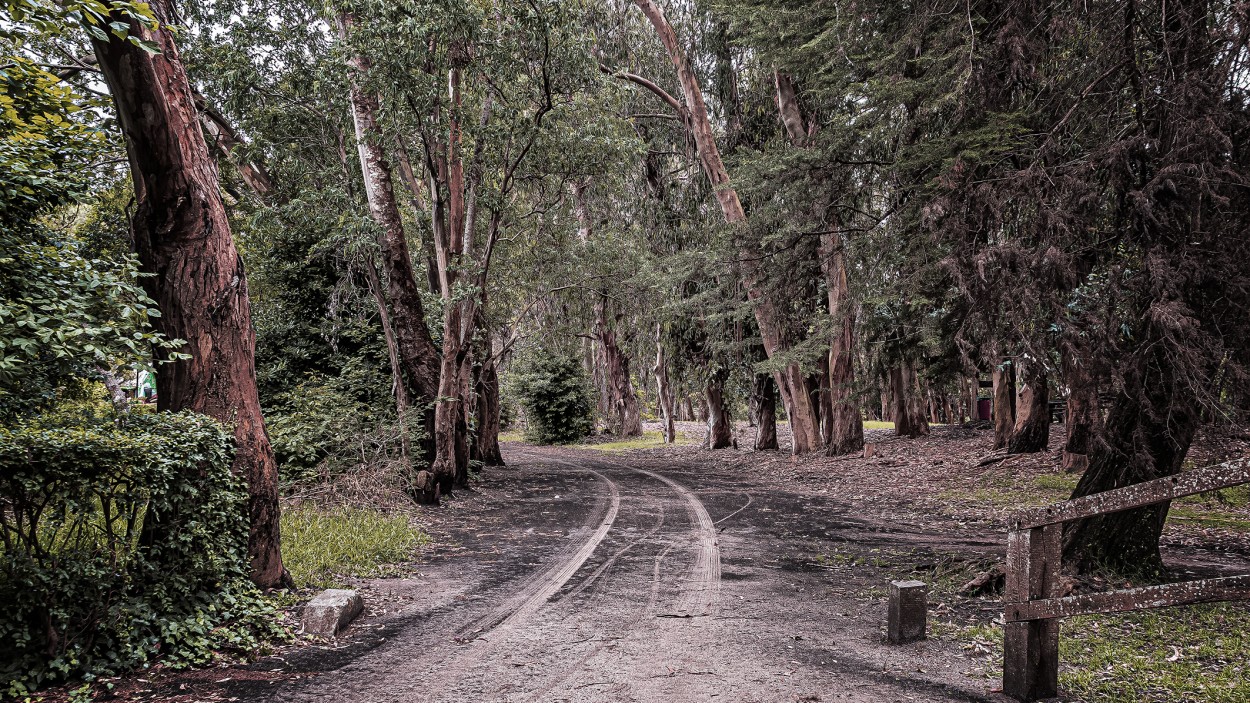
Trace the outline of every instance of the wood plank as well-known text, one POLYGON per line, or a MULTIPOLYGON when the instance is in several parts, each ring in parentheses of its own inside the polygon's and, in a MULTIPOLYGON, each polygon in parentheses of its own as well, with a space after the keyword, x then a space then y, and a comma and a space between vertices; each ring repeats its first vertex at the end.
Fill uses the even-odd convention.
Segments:
POLYGON ((1136 484, 1017 513, 1009 521, 1010 530, 1022 530, 1145 506, 1190 495, 1226 488, 1250 482, 1250 458, 1243 458, 1222 464, 1185 472, 1172 476, 1136 484))
POLYGON ((1250 574, 1236 576, 1185 582, 1066 597, 1037 600, 1025 603, 1006 603, 1004 618, 1008 622, 1035 621, 1098 613, 1126 612, 1164 607, 1212 602, 1250 600, 1250 574))
MULTIPOLYGON (((1008 621, 1004 630, 1004 660, 1003 693, 1020 701, 1032 701, 1054 696, 1057 692, 1059 651, 1059 629, 1057 620, 1034 620, 1030 621, 1008 621)), ((1058 587, 1058 574, 1061 561, 1061 526, 1053 526, 1010 532, 1008 537, 1006 599, 1010 608, 1038 599, 1045 599, 1054 596, 1058 587)))

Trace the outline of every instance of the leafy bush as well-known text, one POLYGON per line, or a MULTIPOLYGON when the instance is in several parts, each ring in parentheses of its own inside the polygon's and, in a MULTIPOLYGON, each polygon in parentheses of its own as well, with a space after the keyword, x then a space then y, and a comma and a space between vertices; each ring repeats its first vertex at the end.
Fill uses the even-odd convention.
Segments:
POLYGON ((526 415, 526 440, 541 444, 574 442, 588 435, 593 429, 593 402, 589 390, 589 382, 580 363, 573 357, 547 354, 538 354, 523 363, 513 378, 514 388, 526 415))
MULTIPOLYGON (((375 376, 354 369, 352 364, 342 375, 310 374, 290 391, 278 395, 276 404, 266 409, 267 428, 280 468, 281 479, 288 488, 293 484, 307 483, 348 473, 362 466, 381 466, 401 455, 402 429, 385 385, 374 389, 375 376)), ((419 447, 423 436, 419 410, 413 409, 407 427, 410 445, 419 447)))
POLYGON ((401 515, 389 515, 372 509, 299 507, 282 511, 283 562, 298 584, 320 588, 335 586, 335 576, 382 576, 393 572, 388 567, 411 559, 415 549, 429 540, 423 532, 409 526, 407 518, 401 515))
POLYGON ((189 413, 157 413, 112 420, 82 420, 76 425, 28 424, 0 430, 0 548, 0 680, 13 697, 74 676, 92 680, 158 659, 174 666, 209 662, 217 649, 251 650, 268 637, 281 636, 272 611, 247 580, 245 488, 231 470, 233 441, 224 428, 209 418, 189 413))

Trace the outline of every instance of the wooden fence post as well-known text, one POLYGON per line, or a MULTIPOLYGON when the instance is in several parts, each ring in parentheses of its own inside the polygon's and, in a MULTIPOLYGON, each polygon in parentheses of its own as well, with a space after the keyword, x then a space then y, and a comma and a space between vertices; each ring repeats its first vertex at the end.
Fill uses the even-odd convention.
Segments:
MULTIPOLYGON (((1020 701, 1031 701, 1057 696, 1059 623, 1057 619, 1005 622, 1003 693, 1020 701)), ((1004 599, 1008 605, 1057 596, 1058 573, 1061 562, 1062 524, 1054 524, 1041 527, 1010 531, 1008 537, 1005 592, 1004 599)))

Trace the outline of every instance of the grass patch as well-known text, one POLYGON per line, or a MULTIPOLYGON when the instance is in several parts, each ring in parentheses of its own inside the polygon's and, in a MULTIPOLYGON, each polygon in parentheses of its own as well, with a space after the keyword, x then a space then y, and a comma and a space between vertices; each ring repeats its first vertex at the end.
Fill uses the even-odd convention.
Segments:
MULTIPOLYGON (((1241 703, 1250 699, 1250 610, 1244 604, 1222 603, 1124 614, 1083 616, 1062 620, 1060 640, 1060 692, 1066 698, 1095 702, 1130 701, 1137 703, 1241 703)), ((957 641, 974 658, 984 657, 986 677, 1001 678, 1003 631, 995 622, 963 626, 947 622, 933 622, 931 636, 957 641)))
POLYGON ((502 442, 524 442, 524 435, 522 431, 518 429, 510 429, 510 430, 502 432, 498 435, 498 440, 502 442))
MULTIPOLYGON (((619 441, 582 445, 588 449, 606 452, 616 452, 640 449, 658 448, 665 446, 662 432, 658 431, 645 432, 642 436, 619 441)), ((678 433, 674 446, 686 444, 682 436, 678 433)))
POLYGON ((283 511, 281 518, 284 563, 299 586, 321 588, 340 585, 336 579, 344 577, 374 577, 390 575, 398 571, 397 565, 410 560, 417 548, 428 542, 428 536, 409 525, 406 517, 368 509, 299 507, 283 511))
POLYGON ((1146 701, 1230 703, 1250 701, 1250 611, 1243 605, 1227 603, 1152 611, 1118 616, 1089 616, 1065 620, 1061 626, 1061 687, 1087 701, 1146 701))
POLYGON ((865 420, 862 427, 866 430, 895 430, 895 422, 890 422, 870 420, 865 420))
POLYGON ((1045 490, 1061 492, 1069 495, 1075 489, 1080 477, 1079 475, 1062 473, 1060 474, 1043 474, 1034 478, 1033 483, 1037 488, 1045 490))

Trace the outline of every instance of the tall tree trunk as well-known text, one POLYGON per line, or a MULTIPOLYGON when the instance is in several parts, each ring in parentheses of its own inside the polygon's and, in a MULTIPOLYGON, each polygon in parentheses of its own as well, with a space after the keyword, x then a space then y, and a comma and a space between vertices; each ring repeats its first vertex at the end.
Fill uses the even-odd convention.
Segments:
MULTIPOLYGON (((1193 396, 1180 390, 1185 388, 1169 355, 1176 351, 1147 332, 1142 335, 1140 357, 1124 362, 1124 386, 1109 409, 1101 441, 1091 443, 1089 466, 1072 495, 1080 497, 1179 473, 1199 424, 1200 414, 1193 396)), ((1154 575, 1164 572, 1158 543, 1171 503, 1160 504, 1097 516, 1069 523, 1065 536, 1064 559, 1083 571, 1104 567, 1124 573, 1154 575)))
POLYGON ((396 406, 401 435, 401 452, 405 461, 411 461, 411 451, 408 420, 409 398, 403 377, 399 351, 379 276, 373 261, 366 261, 365 266, 366 279, 371 294, 374 298, 379 315, 392 372, 393 391, 396 401, 396 406))
POLYGON ((448 88, 451 107, 445 159, 436 159, 433 154, 427 154, 427 161, 440 164, 441 178, 447 189, 446 223, 435 234, 444 310, 442 361, 439 377, 439 391, 434 413, 435 454, 431 470, 442 492, 447 493, 456 485, 467 483, 467 428, 465 423, 466 383, 463 373, 469 351, 469 332, 472 322, 471 299, 455 299, 455 288, 466 253, 466 234, 471 231, 470 204, 466 197, 465 169, 462 148, 462 130, 458 115, 461 105, 461 69, 453 66, 449 73, 448 88))
POLYGON ((1073 349, 1064 354, 1064 382, 1069 392, 1066 404, 1065 420, 1066 438, 1062 456, 1062 467, 1066 472, 1082 473, 1088 467, 1090 447, 1093 435, 1098 429, 1100 418, 1098 403, 1098 389, 1097 384, 1084 359, 1076 358, 1073 349))
POLYGON ((891 391, 896 435, 916 438, 929 434, 929 426, 921 405, 921 392, 913 364, 909 361, 901 361, 891 369, 891 391))
POLYGON ((487 466, 505 466, 499 444, 500 420, 500 401, 497 363, 490 355, 490 347, 487 346, 487 355, 480 370, 476 387, 476 393, 478 397, 477 436, 474 445, 474 458, 480 461, 487 466))
POLYGON ((675 425, 674 421, 675 407, 674 393, 669 380, 667 369, 667 364, 661 338, 661 327, 657 321, 655 334, 656 356, 653 372, 657 386, 657 401, 662 424, 663 441, 670 444, 675 442, 675 425))
POLYGON ((1048 380, 1045 367, 1035 359, 1024 360, 1018 359, 1016 420, 1011 437, 1007 445, 1009 454, 1024 453, 1033 453, 1045 451, 1048 445, 1050 422, 1048 380))
POLYGON ((854 397, 854 380, 855 314, 850 298, 843 245, 837 233, 831 233, 822 240, 822 261, 828 289, 828 309, 836 327, 829 354, 831 413, 828 423, 832 430, 826 450, 829 455, 849 454, 862 450, 864 441, 862 413, 854 397))
POLYGON ((608 318, 606 295, 602 295, 596 306, 595 334, 597 347, 597 365, 600 376, 600 407, 608 421, 611 432, 621 437, 636 437, 642 435, 640 410, 629 367, 629 359, 617 344, 616 334, 608 318))
MULTIPOLYGON (((634 0, 636 4, 651 23, 676 69, 685 102, 685 109, 670 95, 665 100, 681 113, 695 143, 701 166, 712 187, 725 220, 732 228, 746 224, 746 215, 718 149, 698 78, 688 60, 675 33, 660 8, 651 0, 634 0)), ((820 449, 821 441, 817 415, 805 391, 804 377, 797 363, 777 372, 776 377, 789 418, 795 455, 820 449)), ((757 252, 747 250, 740 257, 748 297, 754 305, 754 312, 764 346, 770 357, 786 350, 785 340, 776 306, 763 288, 766 275, 757 252)))
MULTIPOLYGON (((433 404, 439 393, 439 355, 425 322, 420 286, 415 279, 408 244, 394 190, 392 174, 383 146, 383 136, 377 121, 378 98, 361 87, 371 64, 365 56, 355 56, 349 59, 351 78, 350 99, 359 155, 370 215, 379 227, 379 240, 395 337, 406 379, 418 399, 426 405, 423 414, 425 459, 432 459, 434 452, 435 422, 433 404)), ((426 477, 418 475, 417 499, 427 502, 437 502, 437 493, 426 477)), ((352 25, 352 17, 345 13, 338 17, 340 34, 346 40, 352 25)))
MULTIPOLYGON (((170 339, 184 339, 191 358, 157 366, 158 409, 197 411, 233 425, 236 448, 234 470, 248 482, 250 527, 248 545, 252 579, 262 588, 291 584, 281 558, 277 466, 266 432, 257 392, 254 361, 255 345, 245 272, 233 241, 215 167, 199 125, 194 99, 170 27, 178 21, 169 0, 153 0, 150 4, 160 28, 154 31, 128 20, 130 36, 154 43, 161 50, 153 55, 134 43, 110 34, 107 41, 92 39, 99 65, 112 94, 129 155, 136 202, 132 228, 142 271, 151 275, 142 279, 144 288, 161 312, 153 327, 170 339)), ((149 515, 144 526, 152 539, 159 541, 163 532, 159 516, 149 515)))
POLYGON ((733 445, 732 428, 729 413, 724 397, 724 376, 716 375, 709 379, 706 386, 705 395, 707 406, 707 423, 708 431, 704 446, 708 449, 716 449, 727 448, 733 445))
POLYGON ((776 430, 776 388, 772 377, 768 374, 755 374, 752 396, 758 415, 758 425, 754 449, 759 451, 766 450, 775 450, 779 449, 776 430))
POLYGON ((690 421, 699 419, 694 409, 690 395, 683 395, 680 403, 681 415, 680 419, 683 421, 690 421))
POLYGON ((995 367, 992 373, 993 390, 992 409, 994 425, 994 449, 1000 449, 1006 447, 1011 438, 1015 424, 1014 402, 1015 402, 1014 364, 1010 362, 1005 362, 995 367))

